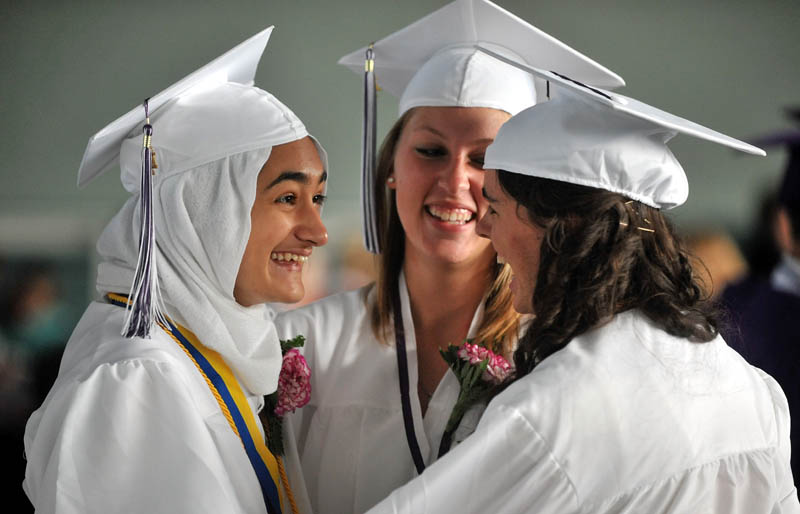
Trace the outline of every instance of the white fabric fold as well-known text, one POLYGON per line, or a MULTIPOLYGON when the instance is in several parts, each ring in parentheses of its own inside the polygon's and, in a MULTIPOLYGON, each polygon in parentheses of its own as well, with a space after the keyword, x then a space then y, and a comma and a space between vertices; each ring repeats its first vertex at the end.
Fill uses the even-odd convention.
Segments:
MULTIPOLYGON (((257 175, 270 154, 271 147, 231 156, 164 179, 154 191, 154 206, 159 281, 169 316, 195 333, 204 345, 220 353, 251 392, 264 395, 275 391, 281 363, 281 353, 270 310, 265 304, 245 308, 234 301, 233 290, 241 259, 250 233, 250 211, 255 196, 257 175)), ((97 289, 101 292, 127 292, 135 271, 139 225, 139 196, 131 197, 105 229, 96 246, 102 259, 98 269, 97 289)))
MULTIPOLYGON (((160 288, 170 317, 196 334, 204 345, 220 353, 251 393, 266 395, 276 390, 282 358, 271 309, 263 304, 245 308, 235 301, 233 291, 240 264, 250 233, 250 212, 255 198, 257 178, 273 147, 309 136, 304 125, 287 107, 266 91, 241 84, 227 83, 184 95, 163 107, 152 116, 153 142, 159 167, 154 178, 153 196, 157 270, 160 288)), ((126 188, 134 194, 109 224, 99 239, 97 247, 101 260, 98 270, 97 288, 100 293, 128 293, 134 275, 139 241, 139 191, 130 184, 126 188)), ((141 134, 135 130, 122 145, 120 164, 124 178, 140 165, 141 134)), ((323 162, 326 155, 317 143, 323 162)))

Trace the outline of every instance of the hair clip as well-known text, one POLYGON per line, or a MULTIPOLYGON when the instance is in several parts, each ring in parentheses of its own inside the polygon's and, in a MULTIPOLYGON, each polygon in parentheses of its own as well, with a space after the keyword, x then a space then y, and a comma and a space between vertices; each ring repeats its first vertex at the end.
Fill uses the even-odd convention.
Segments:
MULTIPOLYGON (((637 225, 636 229, 642 231, 653 233, 655 233, 655 230, 643 227, 638 227, 637 225)), ((629 224, 621 221, 620 220, 619 225, 625 227, 629 226, 629 224)), ((649 225, 649 221, 645 219, 645 220, 649 225)))

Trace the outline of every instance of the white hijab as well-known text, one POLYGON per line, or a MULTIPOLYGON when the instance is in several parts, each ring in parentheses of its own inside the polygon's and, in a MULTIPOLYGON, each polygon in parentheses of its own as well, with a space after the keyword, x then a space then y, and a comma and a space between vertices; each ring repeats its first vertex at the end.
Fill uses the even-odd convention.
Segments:
MULTIPOLYGON (((250 233, 250 212, 255 198, 257 178, 273 147, 308 136, 305 128, 292 112, 270 94, 257 88, 230 83, 187 95, 164 106, 150 117, 154 129, 153 142, 159 168, 155 177, 153 201, 158 279, 169 317, 193 332, 204 345, 220 353, 248 390, 259 395, 271 394, 276 389, 282 358, 271 309, 265 305, 243 307, 234 300, 233 291, 240 264, 250 233)), ((106 227, 97 244, 102 261, 98 268, 97 289, 102 294, 109 292, 126 293, 130 288, 137 262, 139 231, 138 174, 140 170, 141 134, 136 132, 123 143, 121 153, 122 178, 127 190, 135 193, 106 227)), ((324 151, 318 146, 324 163, 324 151)))

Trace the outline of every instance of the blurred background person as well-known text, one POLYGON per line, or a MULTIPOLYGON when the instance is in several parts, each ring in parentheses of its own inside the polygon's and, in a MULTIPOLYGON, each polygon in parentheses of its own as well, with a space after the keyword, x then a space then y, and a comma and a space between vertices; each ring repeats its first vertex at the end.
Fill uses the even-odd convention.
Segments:
MULTIPOLYGON (((788 151, 788 157, 778 191, 776 205, 768 219, 771 223, 769 232, 781 257, 767 275, 753 274, 727 288, 722 296, 722 305, 728 309, 729 323, 722 331, 727 342, 736 349, 752 364, 772 375, 780 384, 786 393, 793 419, 791 437, 794 448, 800 448, 800 330, 797 325, 800 314, 800 126, 793 129, 769 135, 753 142, 765 147, 784 146, 788 151)), ((792 461, 794 477, 797 484, 800 476, 800 459, 796 453, 792 461)), ((793 120, 800 125, 800 109, 789 110, 793 120)))
MULTIPOLYGON (((18 477, 24 473, 25 464, 22 438, 26 419, 44 399, 57 374, 62 352, 75 320, 67 308, 55 266, 41 258, 14 262, 3 262, 0 278, 0 455, 6 469, 18 477)), ((24 512, 31 507, 17 480, 7 481, 1 490, 6 507, 16 512, 24 512)))
POLYGON ((735 240, 725 231, 721 229, 708 229, 689 232, 684 238, 690 258, 691 264, 701 286, 708 298, 717 298, 729 283, 739 280, 748 272, 748 264, 735 240))

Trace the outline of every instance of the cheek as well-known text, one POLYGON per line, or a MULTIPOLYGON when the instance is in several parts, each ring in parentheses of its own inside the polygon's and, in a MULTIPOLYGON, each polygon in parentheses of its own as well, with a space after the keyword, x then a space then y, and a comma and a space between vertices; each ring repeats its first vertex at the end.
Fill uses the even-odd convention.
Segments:
POLYGON ((540 235, 534 233, 532 236, 533 245, 529 243, 529 250, 526 259, 530 263, 529 268, 530 267, 529 271, 530 279, 534 285, 539 272, 540 262, 540 252, 542 240, 540 235))
POLYGON ((397 156, 394 161, 393 174, 396 180, 395 185, 398 190, 400 187, 409 188, 413 188, 418 187, 419 183, 423 181, 426 175, 424 168, 413 156, 403 154, 397 156))
POLYGON ((280 240, 284 238, 286 230, 284 217, 280 211, 270 205, 254 208, 251 215, 251 228, 247 247, 254 254, 253 259, 262 259, 269 258, 270 253, 280 240))
POLYGON ((432 186, 431 178, 435 177, 434 173, 428 172, 411 159, 403 159, 400 155, 395 159, 393 175, 395 179, 394 188, 396 194, 398 206, 421 202, 426 192, 432 186))

